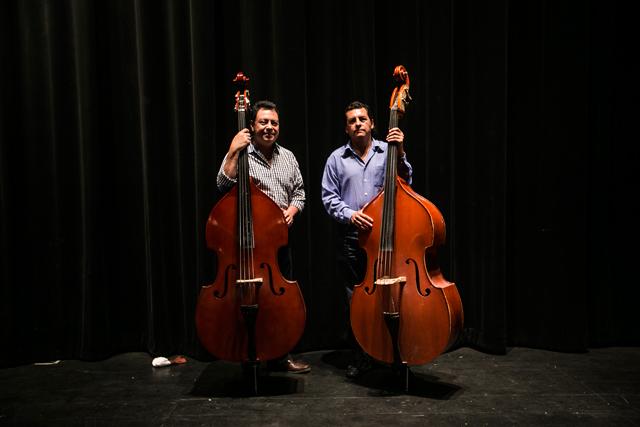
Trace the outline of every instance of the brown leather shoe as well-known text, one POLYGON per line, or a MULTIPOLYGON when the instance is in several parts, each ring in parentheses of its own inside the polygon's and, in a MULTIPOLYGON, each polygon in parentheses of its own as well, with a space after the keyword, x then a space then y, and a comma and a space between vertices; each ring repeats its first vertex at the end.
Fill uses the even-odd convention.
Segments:
POLYGON ((290 356, 281 360, 273 361, 268 366, 271 370, 275 371, 279 371, 298 374, 306 373, 310 372, 311 368, 310 365, 302 361, 294 361, 290 356))
POLYGON ((286 361, 286 371, 290 373, 294 373, 299 374, 306 373, 310 372, 311 368, 309 364, 299 360, 295 361, 289 357, 286 361))

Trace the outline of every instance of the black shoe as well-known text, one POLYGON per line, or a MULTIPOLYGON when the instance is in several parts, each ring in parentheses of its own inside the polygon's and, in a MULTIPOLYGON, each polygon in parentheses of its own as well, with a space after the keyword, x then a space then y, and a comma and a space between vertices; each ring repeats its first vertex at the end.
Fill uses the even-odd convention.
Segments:
POLYGON ((373 368, 373 362, 371 358, 367 354, 361 353, 355 362, 347 366, 346 376, 351 379, 355 379, 361 377, 365 373, 369 371, 373 368))

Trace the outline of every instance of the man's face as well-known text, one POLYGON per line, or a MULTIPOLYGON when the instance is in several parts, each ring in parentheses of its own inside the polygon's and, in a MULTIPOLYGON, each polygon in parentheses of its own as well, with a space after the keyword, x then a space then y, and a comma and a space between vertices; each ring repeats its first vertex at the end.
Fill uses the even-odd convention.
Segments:
POLYGON ((363 108, 356 108, 358 109, 353 109, 346 112, 346 132, 351 140, 367 140, 371 137, 371 132, 374 126, 373 121, 369 118, 367 110, 363 108))
POLYGON ((251 128, 254 134, 253 142, 260 147, 269 148, 275 143, 279 135, 279 119, 278 114, 275 110, 263 109, 262 108, 257 112, 255 120, 252 125, 251 128))

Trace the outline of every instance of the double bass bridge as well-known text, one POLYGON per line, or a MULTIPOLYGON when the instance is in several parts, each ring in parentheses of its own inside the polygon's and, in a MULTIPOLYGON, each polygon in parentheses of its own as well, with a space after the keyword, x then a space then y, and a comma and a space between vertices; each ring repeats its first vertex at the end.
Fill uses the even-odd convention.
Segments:
POLYGON ((406 282, 406 276, 398 276, 400 277, 391 278, 387 278, 385 277, 378 279, 374 282, 376 286, 390 286, 399 283, 403 286, 406 282))

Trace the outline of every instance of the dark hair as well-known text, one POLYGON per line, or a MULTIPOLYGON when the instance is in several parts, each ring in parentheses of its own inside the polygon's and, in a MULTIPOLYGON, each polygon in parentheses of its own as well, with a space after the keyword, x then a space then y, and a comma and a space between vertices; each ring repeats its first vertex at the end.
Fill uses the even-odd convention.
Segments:
POLYGON ((257 102, 252 106, 251 119, 252 123, 255 120, 257 113, 260 109, 273 110, 277 113, 278 113, 278 109, 275 103, 271 101, 267 100, 262 100, 257 102))
POLYGON ((370 109, 368 105, 362 102, 358 101, 353 101, 347 105, 344 112, 345 114, 349 111, 356 109, 365 109, 370 119, 374 120, 373 119, 370 109))

